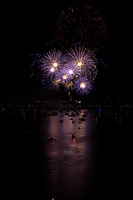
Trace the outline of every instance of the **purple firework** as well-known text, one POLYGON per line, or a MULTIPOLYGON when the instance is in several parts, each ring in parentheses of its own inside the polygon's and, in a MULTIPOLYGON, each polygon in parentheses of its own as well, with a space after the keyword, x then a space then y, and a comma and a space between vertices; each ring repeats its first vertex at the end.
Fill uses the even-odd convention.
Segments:
POLYGON ((50 86, 56 82, 57 83, 55 79, 56 75, 59 71, 59 69, 63 66, 65 62, 65 58, 63 56, 61 51, 57 51, 56 49, 52 49, 54 50, 47 52, 49 53, 45 53, 42 60, 41 61, 41 69, 43 77, 45 80, 45 82, 48 82, 49 86, 50 86))
POLYGON ((49 74, 52 72, 54 72, 58 71, 58 70, 64 63, 64 59, 61 51, 57 51, 56 49, 51 50, 53 51, 49 51, 49 52, 44 54, 44 58, 42 59, 41 64, 42 71, 48 75, 49 74))
POLYGON ((95 76, 96 76, 97 72, 97 68, 96 64, 97 64, 95 56, 93 52, 94 51, 88 50, 89 49, 78 47, 80 48, 75 47, 75 49, 71 49, 71 50, 66 56, 69 61, 73 63, 73 66, 74 64, 77 70, 77 75, 81 76, 82 75, 88 76, 90 79, 95 76))
POLYGON ((76 91, 78 93, 82 96, 82 95, 86 95, 89 94, 92 89, 92 84, 88 79, 88 78, 84 76, 79 78, 78 78, 74 83, 73 87, 76 91))
POLYGON ((60 83, 66 84, 72 81, 74 78, 77 70, 75 66, 72 62, 68 63, 67 63, 61 68, 60 69, 58 72, 59 73, 56 73, 55 79, 59 81, 60 81, 60 83))
POLYGON ((92 84, 95 78, 96 78, 97 72, 96 60, 95 56, 92 51, 88 50, 85 48, 75 48, 75 49, 68 53, 64 55, 59 51, 55 49, 46 53, 41 56, 38 63, 42 73, 42 81, 43 85, 49 89, 57 89, 62 85, 63 85, 68 89, 74 89, 81 95, 89 94, 92 89, 92 84))

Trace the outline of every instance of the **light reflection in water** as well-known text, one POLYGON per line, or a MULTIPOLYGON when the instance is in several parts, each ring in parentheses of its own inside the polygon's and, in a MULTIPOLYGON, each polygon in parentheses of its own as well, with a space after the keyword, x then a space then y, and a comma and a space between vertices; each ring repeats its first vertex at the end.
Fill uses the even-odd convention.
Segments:
MULTIPOLYGON (((64 115, 63 118, 61 112, 56 116, 52 116, 43 119, 43 123, 42 128, 43 131, 41 136, 44 143, 40 144, 39 149, 40 147, 40 154, 42 161, 42 174, 45 174, 41 178, 44 183, 43 186, 47 197, 50 193, 52 199, 52 196, 58 196, 62 195, 63 196, 68 194, 78 199, 81 194, 85 194, 86 192, 91 190, 92 184, 91 176, 93 176, 93 168, 95 157, 96 159, 95 148, 96 148, 95 139, 92 135, 95 134, 96 128, 95 124, 92 120, 89 113, 85 122, 79 123, 79 118, 81 118, 84 113, 83 110, 78 116, 72 117, 74 120, 70 120, 71 117, 64 115), (72 139, 72 133, 75 133, 76 137, 72 139), (52 136, 55 140, 53 141, 49 140, 52 136), (60 121, 62 118, 63 122, 61 124, 60 121), (77 127, 81 127, 80 129, 77 127), (74 123, 71 122, 74 121, 74 123)), ((96 177, 93 177, 93 182, 94 182, 96 177)))
POLYGON ((89 198, 95 194, 98 194, 98 197, 103 197, 106 191, 114 196, 122 194, 117 186, 120 185, 123 190, 123 192, 126 187, 127 180, 123 181, 124 180, 120 170, 121 169, 127 173, 126 167, 127 165, 126 158, 123 164, 123 152, 127 152, 126 157, 130 155, 128 150, 129 134, 131 133, 132 125, 132 116, 125 121, 122 121, 121 126, 115 122, 105 119, 93 120, 88 112, 86 119, 86 121, 79 123, 79 119, 84 114, 84 110, 78 116, 72 117, 74 122, 73 124, 70 116, 64 115, 64 116, 60 113, 56 116, 45 117, 43 116, 21 118, 15 117, 0 119, 2 127, 1 130, 5 138, 3 141, 4 146, 3 151, 7 152, 5 156, 6 164, 6 171, 5 173, 7 180, 14 180, 15 186, 9 181, 7 188, 14 191, 14 187, 21 195, 25 196, 28 192, 29 197, 34 196, 36 190, 37 198, 35 199, 74 199, 78 200, 83 199, 99 199, 97 198, 89 198), (72 139, 72 133, 75 133, 76 137, 72 139), (49 140, 52 136, 55 140, 49 140), (60 122, 61 118, 64 122, 60 122))

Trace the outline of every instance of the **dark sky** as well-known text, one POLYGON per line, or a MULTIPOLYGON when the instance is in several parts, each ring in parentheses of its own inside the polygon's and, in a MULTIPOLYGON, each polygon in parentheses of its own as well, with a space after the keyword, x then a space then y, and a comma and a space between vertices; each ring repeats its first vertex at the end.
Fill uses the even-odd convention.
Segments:
MULTIPOLYGON (((36 2, 31 4, 19 3, 16 5, 11 4, 4 8, 5 9, 4 16, 8 19, 4 23, 4 28, 2 28, 2 32, 3 38, 0 39, 4 41, 3 54, 4 65, 3 63, 0 68, 1 80, 0 88, 1 90, 1 96, 8 95, 16 95, 22 92, 26 92, 32 88, 30 80, 28 81, 29 66, 27 66, 28 59, 28 55, 35 52, 39 52, 44 50, 46 42, 53 39, 54 31, 54 22, 59 11, 72 1, 67 0, 61 1, 55 0, 57 1, 50 1, 42 3, 36 2)), ((132 81, 132 77, 131 66, 129 63, 129 51, 128 46, 130 42, 129 29, 129 9, 130 5, 127 1, 118 3, 116 0, 100 1, 97 0, 96 2, 106 20, 107 24, 110 34, 108 42, 103 52, 103 59, 108 67, 104 72, 102 78, 101 82, 99 82, 99 91, 107 93, 115 93, 126 92, 130 93, 132 89, 131 85, 132 81)))

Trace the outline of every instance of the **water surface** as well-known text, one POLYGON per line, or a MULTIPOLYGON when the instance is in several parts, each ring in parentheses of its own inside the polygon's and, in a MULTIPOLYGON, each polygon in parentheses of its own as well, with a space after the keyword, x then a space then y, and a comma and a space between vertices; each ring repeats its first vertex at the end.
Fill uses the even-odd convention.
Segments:
POLYGON ((126 152, 127 144, 126 145, 127 140, 123 138, 125 134, 124 130, 129 131, 126 122, 124 125, 110 121, 106 121, 96 120, 91 116, 89 111, 81 110, 78 115, 71 117, 63 113, 59 113, 54 116, 35 116, 23 118, 14 118, 10 117, 2 121, 2 128, 4 128, 3 150, 4 154, 4 169, 5 177, 3 181, 7 192, 6 194, 18 199, 22 197, 41 199, 78 199, 95 199, 99 198, 108 199, 114 196, 122 196, 123 192, 121 190, 125 184, 125 177, 124 166, 126 171, 125 162, 128 163, 125 158, 124 151, 126 152), (87 117, 85 117, 86 121, 79 121, 83 114, 86 113, 87 117), (74 132, 75 138, 71 139, 74 132), (60 120, 64 120, 61 124, 60 120), (50 140, 51 136, 54 140, 50 140))

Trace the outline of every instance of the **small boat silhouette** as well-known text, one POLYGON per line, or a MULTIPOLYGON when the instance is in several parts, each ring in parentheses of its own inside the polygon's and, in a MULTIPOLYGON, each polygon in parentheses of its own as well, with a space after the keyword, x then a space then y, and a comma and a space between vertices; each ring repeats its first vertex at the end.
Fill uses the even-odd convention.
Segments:
POLYGON ((86 121, 86 119, 82 117, 83 118, 78 119, 81 121, 86 121))
POLYGON ((57 140, 56 139, 52 137, 48 140, 53 141, 57 140))
POLYGON ((72 139, 75 138, 75 134, 73 132, 72 137, 72 139))

